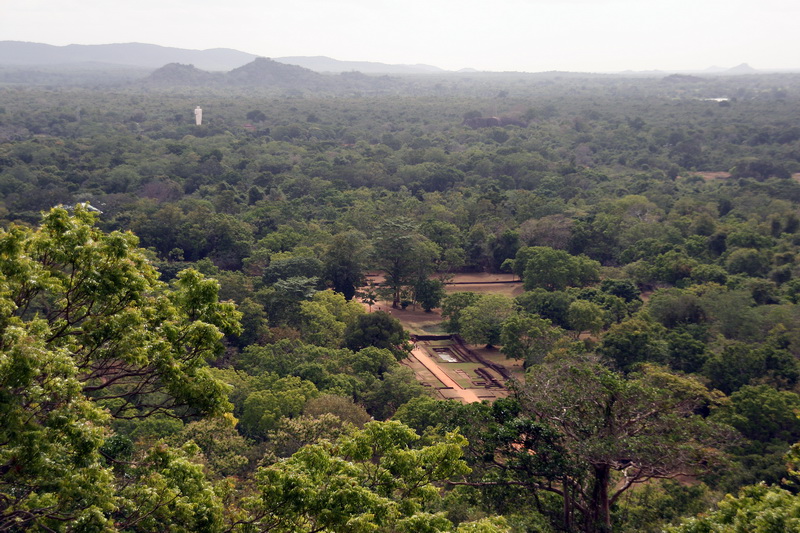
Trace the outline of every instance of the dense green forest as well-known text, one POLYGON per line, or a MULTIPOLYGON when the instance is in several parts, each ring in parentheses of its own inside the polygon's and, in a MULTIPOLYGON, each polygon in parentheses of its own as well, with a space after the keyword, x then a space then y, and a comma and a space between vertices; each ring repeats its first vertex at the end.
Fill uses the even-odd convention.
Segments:
POLYGON ((242 86, 205 88, 125 81, 112 86, 0 84, 0 531, 467 532, 800 531, 800 313, 800 75, 622 77, 569 74, 486 74, 365 79, 352 72, 336 90, 242 86), (477 345, 493 345, 526 368, 506 400, 468 404, 434 399, 402 362, 411 346, 401 324, 386 312, 369 312, 361 302, 440 309, 444 328, 477 345), (451 275, 461 272, 513 272, 525 285, 519 297, 442 290, 451 275), (366 273, 381 271, 383 283, 367 286, 366 273), (194 125, 194 107, 203 107, 203 125, 194 125))

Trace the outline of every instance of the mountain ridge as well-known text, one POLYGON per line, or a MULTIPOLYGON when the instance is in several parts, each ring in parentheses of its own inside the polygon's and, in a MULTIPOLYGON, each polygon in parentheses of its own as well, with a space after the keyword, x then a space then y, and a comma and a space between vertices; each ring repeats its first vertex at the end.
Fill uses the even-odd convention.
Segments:
POLYGON ((372 93, 396 90, 400 79, 392 76, 372 76, 358 72, 327 73, 323 74, 300 66, 281 63, 268 58, 256 58, 251 62, 228 72, 206 72, 192 65, 171 63, 153 71, 150 75, 136 82, 148 86, 237 87, 261 88, 305 92, 327 92, 332 94, 353 93, 372 93))
MULTIPOLYGON (((196 50, 141 43, 116 43, 100 45, 85 45, 73 44, 62 46, 20 41, 0 41, 0 64, 19 66, 43 66, 92 63, 115 64, 156 69, 172 63, 192 65, 202 70, 227 72, 241 67, 262 56, 227 48, 216 48, 196 50)), ((448 71, 429 65, 393 65, 379 62, 359 61, 343 61, 324 56, 294 56, 272 59, 276 62, 303 67, 316 72, 338 73, 356 71, 373 74, 401 74, 443 73, 448 71)))
MULTIPOLYGON (((102 65, 157 69, 172 63, 194 66, 199 69, 212 72, 228 72, 241 67, 263 56, 228 48, 213 48, 202 50, 172 47, 143 43, 116 43, 91 45, 73 44, 61 46, 33 42, 4 40, 0 42, 0 66, 37 67, 102 65)), ((356 72, 367 74, 463 74, 485 72, 467 67, 454 71, 427 64, 390 64, 381 62, 340 60, 325 56, 299 56, 271 57, 274 62, 299 66, 318 73, 337 74, 356 72)), ((604 73, 640 76, 656 76, 674 73, 721 75, 740 75, 773 72, 794 72, 798 69, 769 70, 755 69, 745 62, 730 68, 711 66, 703 70, 681 69, 636 71, 632 70, 604 73)))

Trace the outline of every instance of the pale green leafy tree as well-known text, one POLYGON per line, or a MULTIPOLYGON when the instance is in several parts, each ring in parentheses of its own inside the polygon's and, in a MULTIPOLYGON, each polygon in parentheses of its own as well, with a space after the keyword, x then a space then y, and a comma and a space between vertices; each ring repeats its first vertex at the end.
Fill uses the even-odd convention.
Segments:
POLYGON ((703 516, 689 519, 679 526, 666 529, 671 533, 715 533, 738 532, 779 533, 800 533, 800 496, 780 488, 760 484, 742 488, 736 496, 728 494, 718 505, 715 511, 703 516))
POLYGON ((548 290, 562 290, 571 286, 581 287, 598 280, 600 263, 585 256, 572 256, 568 252, 543 246, 523 247, 517 253, 512 270, 524 280, 525 289, 544 288, 548 290))
POLYGON ((554 326, 550 320, 542 318, 537 315, 529 315, 525 313, 515 313, 503 322, 500 339, 503 353, 510 358, 523 360, 526 367, 535 364, 541 363, 545 358, 565 337, 565 332, 560 328, 554 326))
POLYGON ((335 348, 343 345, 345 329, 350 325, 355 323, 361 315, 366 314, 362 304, 352 300, 346 300, 344 295, 330 290, 316 292, 310 301, 300 302, 300 315, 302 319, 302 334, 305 341, 317 345, 335 348))
POLYGON ((516 306, 513 299, 503 295, 489 294, 483 296, 473 304, 463 309, 460 315, 460 333, 466 341, 475 344, 484 344, 491 346, 498 344, 501 339, 502 326, 505 320, 516 312, 516 306))
MULTIPOLYGON (((95 227, 95 215, 78 205, 72 213, 59 207, 47 213, 38 229, 15 226, 0 232, 0 494, 0 530, 19 529, 110 531, 131 521, 123 492, 135 479, 152 480, 153 470, 138 477, 117 478, 100 451, 110 436, 110 418, 136 418, 161 413, 178 416, 185 414, 222 414, 230 409, 225 386, 211 376, 206 362, 220 353, 222 332, 239 333, 238 315, 232 304, 218 303, 218 284, 191 270, 180 274, 171 288, 161 282, 131 233, 104 233, 95 227)), ((186 492, 164 482, 150 488, 163 506, 151 509, 150 516, 160 516, 160 524, 167 529, 171 521, 187 520, 198 501, 187 502, 187 507, 171 505, 168 491, 186 492)))
POLYGON ((578 336, 581 332, 588 331, 593 334, 597 334, 602 327, 604 322, 605 312, 598 304, 584 300, 576 300, 570 304, 567 313, 567 319, 570 326, 578 336))
POLYGON ((284 417, 292 417, 300 415, 307 401, 319 394, 314 384, 295 376, 288 376, 271 381, 265 389, 257 390, 248 395, 244 402, 241 417, 241 427, 243 432, 250 437, 259 438, 265 437, 268 432, 277 428, 280 420, 284 417))
POLYGON ((4 327, 0 357, 0 487, 0 530, 21 529, 41 525, 56 528, 59 521, 68 520, 102 531, 110 526, 108 515, 114 508, 113 474, 103 465, 98 451, 108 433, 105 427, 109 415, 83 396, 75 363, 66 350, 49 350, 44 339, 51 333, 44 321, 38 320, 31 323, 4 327))
MULTIPOLYGON (((244 503, 251 517, 238 524, 242 531, 308 532, 315 531, 346 532, 436 532, 455 530, 451 522, 440 514, 431 512, 440 499, 439 482, 466 474, 470 471, 462 456, 466 440, 457 433, 423 439, 407 426, 395 421, 368 423, 364 428, 345 435, 333 442, 325 441, 304 447, 291 457, 259 470, 256 476, 258 494, 244 503)), ((463 525, 458 530, 492 533, 506 531, 502 520, 484 520, 471 526, 463 525)))

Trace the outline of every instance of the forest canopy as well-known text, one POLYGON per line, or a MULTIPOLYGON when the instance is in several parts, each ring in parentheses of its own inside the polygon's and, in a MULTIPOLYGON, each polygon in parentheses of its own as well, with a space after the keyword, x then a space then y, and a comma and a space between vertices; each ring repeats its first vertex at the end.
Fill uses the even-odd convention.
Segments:
POLYGON ((740 523, 737 509, 752 510, 754 524, 797 508, 796 464, 800 401, 800 79, 796 74, 626 77, 555 74, 474 74, 371 79, 347 75, 335 91, 318 87, 149 85, 132 81, 63 86, 5 81, 0 93, 0 531, 514 531, 688 531, 740 523), (520 369, 504 400, 466 405, 434 398, 405 362, 414 345, 396 316, 415 308, 441 319, 437 332, 457 334, 477 348, 499 352, 520 369), (511 276, 520 289, 512 296, 451 285, 453 276, 478 273, 511 276), (203 106, 203 125, 195 125, 193 108, 203 106))

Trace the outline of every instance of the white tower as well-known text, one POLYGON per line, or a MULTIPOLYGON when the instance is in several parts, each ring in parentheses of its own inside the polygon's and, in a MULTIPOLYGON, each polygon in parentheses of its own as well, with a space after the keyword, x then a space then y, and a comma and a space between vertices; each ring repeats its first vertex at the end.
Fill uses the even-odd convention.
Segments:
POLYGON ((201 125, 202 121, 202 109, 198 105, 194 111, 196 123, 197 126, 201 125))

